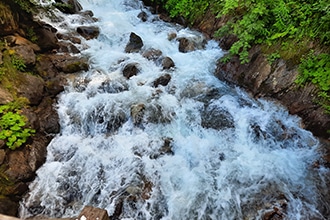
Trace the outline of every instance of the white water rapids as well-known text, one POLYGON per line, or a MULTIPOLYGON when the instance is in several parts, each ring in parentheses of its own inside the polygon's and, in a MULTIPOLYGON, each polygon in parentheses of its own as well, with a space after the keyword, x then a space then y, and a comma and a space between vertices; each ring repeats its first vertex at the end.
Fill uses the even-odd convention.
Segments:
MULTIPOLYGON (((38 215, 54 217, 77 216, 85 205, 90 205, 106 209, 113 218, 130 219, 261 219, 266 213, 286 219, 326 219, 321 213, 328 205, 321 206, 323 198, 317 191, 321 183, 317 169, 313 168, 313 164, 319 157, 317 152, 318 142, 311 133, 301 128, 299 118, 288 114, 287 110, 268 101, 251 99, 247 94, 218 80, 213 74, 217 60, 224 54, 215 41, 209 41, 204 48, 186 53, 178 52, 179 41, 168 39, 168 33, 176 33, 177 37, 202 38, 201 34, 179 26, 163 22, 143 8, 141 2, 132 0, 80 0, 84 10, 92 10, 99 21, 92 23, 100 28, 100 36, 96 39, 83 42, 89 47, 81 53, 90 57, 90 70, 75 77, 60 96, 57 107, 60 118, 61 131, 48 146, 47 162, 38 170, 36 180, 30 184, 29 194, 21 203, 21 218, 38 215), (160 50, 174 61, 176 67, 166 71, 156 62, 147 59, 139 53, 124 53, 131 31, 140 36, 144 44, 142 51, 152 48, 160 50), (127 79, 122 75, 123 66, 130 63, 137 63, 139 70, 137 75, 127 79), (134 123, 131 113, 132 106, 145 106, 140 123, 134 123), (166 73, 172 75, 168 85, 155 88, 152 82, 166 73), (142 22, 137 16, 142 9, 148 13, 148 21, 142 22)), ((65 20, 52 23, 61 33, 81 25, 78 15, 61 15, 65 20)))

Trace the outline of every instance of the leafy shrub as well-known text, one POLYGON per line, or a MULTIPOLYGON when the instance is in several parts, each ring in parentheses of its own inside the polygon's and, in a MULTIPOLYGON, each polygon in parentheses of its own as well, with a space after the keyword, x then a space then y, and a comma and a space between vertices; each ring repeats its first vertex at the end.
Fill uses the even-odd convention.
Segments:
POLYGON ((5 141, 7 146, 12 150, 14 150, 19 147, 26 142, 29 137, 34 133, 35 133, 35 130, 26 127, 26 123, 27 119, 26 117, 20 114, 19 110, 15 108, 15 104, 12 103, 10 104, 0 106, 0 139, 6 140, 5 141))

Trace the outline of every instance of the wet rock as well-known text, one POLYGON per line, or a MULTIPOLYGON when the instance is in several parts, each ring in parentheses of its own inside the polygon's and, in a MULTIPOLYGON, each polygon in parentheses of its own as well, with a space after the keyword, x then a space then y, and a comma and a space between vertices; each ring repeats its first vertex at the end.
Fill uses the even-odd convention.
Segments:
POLYGON ((91 19, 94 15, 93 11, 89 10, 85 10, 87 11, 81 11, 79 14, 85 17, 90 17, 91 19))
POLYGON ((147 121, 151 123, 167 123, 171 122, 171 121, 175 115, 175 112, 170 112, 164 111, 162 106, 157 104, 152 105, 148 106, 147 110, 145 114, 146 114, 147 121))
POLYGON ((61 39, 66 41, 70 41, 75 44, 81 44, 81 39, 75 36, 68 34, 57 33, 56 35, 58 39, 61 39))
POLYGON ((168 34, 168 40, 170 41, 174 40, 177 36, 177 34, 178 33, 172 32, 168 34))
POLYGON ((44 94, 43 95, 44 89, 44 81, 39 77, 30 74, 22 73, 21 74, 20 80, 21 82, 18 88, 17 89, 19 96, 21 96, 26 97, 29 101, 31 106, 32 105, 38 105, 42 99, 44 94))
POLYGON ((142 56, 149 60, 151 60, 155 61, 161 57, 162 53, 162 51, 156 49, 150 48, 152 49, 149 49, 143 52, 142 56))
POLYGON ((33 172, 34 172, 45 162, 46 158, 47 151, 46 149, 49 142, 46 137, 42 136, 35 136, 34 138, 33 136, 33 141, 29 146, 29 152, 28 159, 28 163, 32 171, 33 172))
POLYGON ((222 130, 230 128, 234 128, 234 120, 230 113, 227 110, 214 105, 208 105, 202 113, 202 120, 201 125, 206 128, 212 128, 218 130, 222 130))
POLYGON ((182 37, 177 39, 179 42, 179 51, 183 53, 185 53, 193 51, 199 49, 203 49, 206 43, 205 39, 203 37, 199 37, 197 36, 192 38, 182 37))
POLYGON ((106 93, 119 93, 128 90, 127 84, 123 82, 115 81, 113 81, 109 79, 107 79, 98 87, 98 91, 106 93))
POLYGON ((128 79, 132 77, 133 76, 137 75, 139 71, 138 66, 137 68, 137 63, 132 63, 128 64, 124 67, 123 72, 123 76, 127 78, 128 79))
POLYGON ((107 127, 106 125, 107 132, 111 132, 111 133, 116 131, 127 121, 127 117, 125 112, 122 110, 118 110, 120 111, 115 112, 115 114, 111 114, 111 115, 100 120, 106 120, 107 122, 107 127))
POLYGON ((129 41, 125 48, 125 52, 130 53, 136 52, 140 51, 140 50, 143 46, 144 45, 142 40, 141 37, 136 34, 132 32, 131 33, 129 39, 129 41))
POLYGON ((165 57, 162 61, 163 70, 164 69, 169 69, 175 67, 174 61, 169 57, 165 57))
POLYGON ((158 87, 159 85, 166 86, 167 86, 167 85, 171 79, 171 75, 170 74, 166 74, 162 76, 161 76, 155 80, 153 84, 155 86, 153 87, 158 87))
POLYGON ((53 107, 54 102, 50 97, 43 99, 36 112, 38 116, 40 125, 40 132, 44 133, 45 134, 55 134, 59 132, 60 131, 59 118, 57 112, 53 107))
POLYGON ((67 54, 63 54, 65 55, 51 55, 50 57, 54 66, 55 66, 58 71, 61 71, 65 73, 74 73, 82 71, 87 71, 89 68, 88 62, 86 58, 82 57, 74 57, 67 54))
POLYGON ((147 13, 144 11, 143 11, 138 14, 138 18, 139 18, 144 22, 146 22, 148 18, 147 13))
POLYGON ((14 100, 12 94, 8 91, 4 89, 1 86, 0 88, 0 104, 6 104, 14 100))
POLYGON ((36 60, 36 56, 34 52, 33 48, 30 48, 32 47, 25 45, 21 45, 23 46, 16 46, 12 48, 15 50, 15 54, 19 57, 20 60, 21 58, 26 66, 31 66, 35 64, 36 60))
POLYGON ((165 138, 164 141, 163 146, 160 148, 158 153, 156 154, 151 155, 150 158, 152 159, 156 159, 160 157, 160 156, 167 155, 174 155, 174 153, 172 149, 172 143, 173 139, 171 138, 165 138))
POLYGON ((130 111, 133 123, 135 124, 133 125, 139 125, 142 121, 144 115, 145 109, 145 105, 143 104, 139 104, 131 106, 131 111, 130 111))
POLYGON ((56 3, 60 3, 58 4, 54 4, 56 8, 57 8, 61 11, 65 13, 72 14, 77 13, 83 9, 80 3, 76 0, 56 0, 56 3))
POLYGON ((58 45, 59 43, 59 48, 58 52, 63 53, 71 53, 75 54, 80 53, 80 51, 76 46, 69 42, 59 42, 58 45))
POLYGON ((3 196, 1 197, 0 198, 0 213, 3 214, 11 216, 15 216, 17 215, 17 211, 19 206, 19 204, 12 201, 8 198, 3 196))
POLYGON ((195 48, 193 42, 190 41, 186 38, 180 38, 179 40, 178 38, 179 44, 179 51, 185 53, 195 50, 195 48))
POLYGON ((65 78, 61 76, 57 76, 57 77, 51 79, 47 81, 46 82, 45 89, 47 93, 47 95, 51 97, 55 97, 64 90, 64 84, 65 86, 67 82, 65 78))
POLYGON ((80 26, 77 28, 77 32, 83 37, 87 40, 89 40, 97 38, 99 36, 100 32, 99 28, 95 26, 80 26))

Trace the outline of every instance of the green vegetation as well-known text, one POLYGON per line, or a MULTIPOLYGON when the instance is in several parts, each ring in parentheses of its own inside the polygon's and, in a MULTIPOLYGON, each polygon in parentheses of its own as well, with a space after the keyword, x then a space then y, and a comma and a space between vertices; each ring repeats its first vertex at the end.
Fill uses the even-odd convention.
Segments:
POLYGON ((26 68, 26 66, 24 62, 21 58, 14 54, 12 55, 11 56, 11 62, 13 66, 16 70, 24 72, 26 68))
POLYGON ((36 9, 36 5, 34 1, 32 0, 13 0, 20 8, 21 9, 26 12, 32 14, 30 13, 34 13, 36 9))
POLYGON ((233 55, 239 55, 241 63, 245 63, 249 62, 248 50, 254 45, 260 45, 266 55, 269 62, 271 63, 280 58, 287 60, 294 65, 299 65, 299 70, 301 74, 297 82, 300 85, 310 82, 316 85, 319 89, 319 98, 317 101, 326 109, 330 112, 330 70, 329 66, 330 60, 330 4, 329 0, 255 0, 248 1, 244 0, 212 0, 208 1, 202 0, 152 0, 152 2, 164 5, 171 17, 183 16, 191 25, 200 20, 202 16, 207 12, 212 13, 214 17, 223 18, 227 21, 225 25, 216 32, 216 37, 220 37, 231 34, 236 35, 238 39, 229 50, 229 55, 221 60, 223 62, 228 62, 233 55))
POLYGON ((27 118, 20 113, 20 107, 21 107, 19 103, 15 102, 0 106, 0 139, 5 140, 7 146, 12 150, 14 150, 19 147, 26 142, 29 137, 36 131, 32 129, 27 127, 26 126, 27 118))
MULTIPOLYGON (((17 98, 16 96, 16 101, 0 106, 0 139, 4 140, 8 148, 14 150, 24 144, 27 140, 35 131, 27 126, 27 118, 21 114, 21 109, 27 105, 28 101, 24 98, 17 98)), ((14 50, 8 49, 5 43, 0 43, 0 47, 3 57, 3 62, 0 66, 0 86, 12 92, 13 95, 15 96, 16 91, 15 86, 20 83, 19 71, 25 71, 26 66, 21 58, 16 55, 14 50)))

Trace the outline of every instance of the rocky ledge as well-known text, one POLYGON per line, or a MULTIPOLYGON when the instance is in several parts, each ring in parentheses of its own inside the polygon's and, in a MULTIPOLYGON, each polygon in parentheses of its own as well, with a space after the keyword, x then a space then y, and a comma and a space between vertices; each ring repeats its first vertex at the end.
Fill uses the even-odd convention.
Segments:
MULTIPOLYGON (((0 66, 1 70, 0 93, 0 105, 4 105, 17 100, 22 100, 26 103, 20 113, 28 118, 28 123, 36 132, 19 148, 12 150, 7 147, 5 140, 0 140, 0 213, 13 216, 17 215, 19 202, 28 189, 28 185, 35 177, 36 170, 44 163, 47 151, 46 147, 55 135, 60 132, 59 120, 56 110, 57 95, 64 90, 68 74, 74 74, 89 69, 88 58, 77 56, 82 40, 95 38, 98 34, 98 28, 93 26, 92 22, 96 20, 91 12, 81 12, 82 8, 77 1, 57 1, 61 7, 66 4, 72 5, 72 7, 58 8, 66 13, 79 13, 91 26, 81 26, 76 30, 66 34, 60 34, 54 27, 39 20, 35 20, 31 12, 24 5, 20 5, 20 1, 2 0, 0 4, 0 44, 0 66), (13 63, 14 57, 18 63, 13 63), (72 10, 64 11, 68 8, 72 10)), ((29 9, 44 10, 35 5, 29 5, 29 9)))

